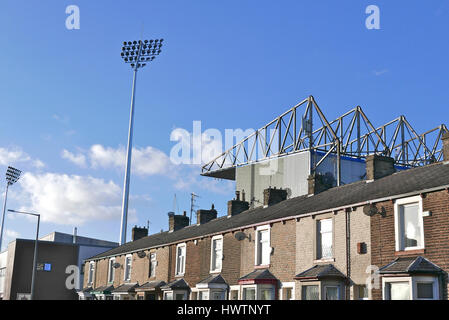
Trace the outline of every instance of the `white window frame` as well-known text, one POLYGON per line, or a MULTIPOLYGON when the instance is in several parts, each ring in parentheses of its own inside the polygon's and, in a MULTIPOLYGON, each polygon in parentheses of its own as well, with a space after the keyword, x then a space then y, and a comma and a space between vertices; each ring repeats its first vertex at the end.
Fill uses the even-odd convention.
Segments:
POLYGON ((271 226, 269 225, 265 225, 263 226, 259 226, 256 228, 255 245, 255 266, 270 265, 271 261, 271 254, 272 250, 271 243, 271 226), (270 249, 269 251, 268 258, 268 263, 266 264, 262 264, 262 257, 263 253, 260 250, 259 233, 262 231, 267 231, 268 233, 268 245, 270 249))
POLYGON ((391 295, 390 297, 388 293, 387 295, 387 284, 389 283, 402 282, 408 282, 410 295, 409 296, 409 300, 412 300, 413 296, 412 278, 410 277, 383 277, 382 280, 382 299, 385 300, 391 300, 391 295))
POLYGON ((93 285, 95 276, 95 263, 94 261, 90 261, 89 264, 88 275, 88 279, 87 284, 89 285, 93 285), (92 269, 92 274, 91 271, 91 267, 92 269))
POLYGON ((292 289, 292 298, 289 300, 295 300, 295 282, 282 282, 279 291, 279 300, 284 300, 284 294, 283 290, 287 288, 288 290, 288 288, 292 289))
POLYGON ((176 246, 176 270, 175 275, 178 276, 182 276, 185 274, 186 260, 187 251, 186 248, 186 243, 181 243, 176 246), (178 255, 178 251, 180 247, 183 247, 184 249, 184 256, 182 270, 180 270, 178 255))
POLYGON ((395 225, 395 247, 396 251, 418 250, 426 248, 425 247, 424 230, 423 209, 422 199, 421 196, 415 196, 396 200, 394 205, 395 225), (418 203, 418 214, 420 218, 421 228, 421 234, 422 244, 415 247, 406 247, 408 248, 403 247, 403 242, 401 238, 402 237, 401 230, 400 225, 399 227, 400 221, 400 206, 409 204, 418 203))
MULTIPOLYGON (((258 294, 257 285, 243 285, 241 286, 241 290, 240 297, 241 299, 247 301, 244 298, 244 290, 247 289, 254 289, 255 294, 254 295, 254 300, 258 300, 258 294)), ((250 301, 249 299, 248 301, 250 301)))
POLYGON ((240 300, 241 298, 241 296, 240 285, 231 285, 229 289, 228 296, 228 300, 231 300, 232 294, 231 296, 232 291, 237 291, 237 300, 240 300))
POLYGON ((413 289, 413 299, 416 300, 439 300, 439 284, 438 277, 424 276, 414 276, 416 277, 412 277, 413 289), (432 283, 433 285, 433 299, 419 298, 418 297, 418 291, 417 287, 418 283, 432 283))
POLYGON ((337 300, 340 300, 341 297, 340 292, 340 287, 339 285, 331 284, 327 285, 327 284, 323 286, 323 299, 321 300, 324 300, 329 301, 327 300, 326 289, 329 288, 336 288, 337 290, 337 300))
POLYGON ((110 258, 108 264, 108 283, 113 283, 115 279, 115 268, 113 266, 116 260, 115 257, 114 258, 110 258), (112 279, 111 281, 111 277, 112 275, 112 279))
POLYGON ((334 240, 334 226, 335 222, 333 217, 326 217, 328 218, 318 219, 316 222, 316 227, 315 225, 316 231, 316 251, 315 253, 317 262, 318 261, 332 261, 334 258, 335 245, 334 240), (331 247, 332 251, 330 257, 325 257, 323 256, 322 247, 322 237, 321 226, 321 222, 326 220, 331 222, 331 247))
POLYGON ((129 254, 125 256, 124 265, 124 281, 129 281, 131 280, 132 262, 132 256, 133 255, 129 254), (129 269, 128 271, 128 266, 127 261, 128 257, 130 260, 129 269), (129 277, 127 279, 127 273, 129 277))
POLYGON ((218 273, 222 271, 223 259, 223 241, 223 237, 222 235, 218 235, 211 238, 211 254, 210 269, 210 273, 218 273), (215 254, 214 249, 214 242, 217 241, 221 241, 221 254, 219 258, 220 260, 220 267, 218 268, 216 268, 215 254))
POLYGON ((157 254, 154 252, 149 254, 150 259, 149 260, 150 271, 149 276, 151 278, 156 277, 157 261, 157 254), (154 261, 154 265, 153 267, 153 263, 154 261), (154 257, 154 258, 151 257, 155 256, 154 257))

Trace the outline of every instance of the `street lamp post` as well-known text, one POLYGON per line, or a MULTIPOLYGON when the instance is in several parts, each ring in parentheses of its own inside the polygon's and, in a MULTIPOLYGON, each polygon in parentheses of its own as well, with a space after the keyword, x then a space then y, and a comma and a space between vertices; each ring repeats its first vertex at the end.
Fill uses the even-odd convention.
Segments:
POLYGON ((6 182, 7 180, 3 209, 2 218, 0 230, 0 250, 1 252, 3 236, 4 224, 6 209, 7 198, 9 186, 12 185, 17 182, 20 177, 21 173, 21 170, 19 170, 10 166, 8 166, 6 174, 6 182))
POLYGON ((40 214, 32 213, 25 212, 8 209, 9 212, 28 215, 35 216, 37 217, 37 226, 35 244, 34 251, 33 264, 32 275, 30 299, 34 301, 34 295, 35 281, 37 265, 37 260, 38 240, 39 234, 40 218, 40 214))
POLYGON ((125 63, 129 63, 133 70, 133 78, 131 102, 129 126, 126 162, 126 168, 124 182, 124 187, 122 209, 120 239, 120 245, 125 244, 126 239, 128 208, 129 190, 132 149, 133 126, 134 118, 134 108, 137 73, 138 69, 145 67, 147 63, 154 60, 156 56, 160 54, 162 45, 163 39, 157 39, 155 40, 144 40, 124 42, 123 45, 121 55, 125 63))

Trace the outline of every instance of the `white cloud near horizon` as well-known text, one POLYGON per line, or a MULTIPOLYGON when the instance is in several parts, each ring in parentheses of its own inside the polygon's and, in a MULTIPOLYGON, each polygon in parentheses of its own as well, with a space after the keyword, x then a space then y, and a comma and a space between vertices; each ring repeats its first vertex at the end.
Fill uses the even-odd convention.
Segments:
POLYGON ((20 148, 18 147, 6 148, 0 147, 0 165, 9 166, 13 166, 19 163, 23 164, 27 163, 36 168, 43 168, 45 165, 41 160, 32 158, 25 152, 20 148))
POLYGON ((27 204, 20 210, 27 210, 41 213, 42 221, 68 225, 81 225, 88 221, 98 221, 115 220, 120 219, 121 209, 121 200, 122 192, 120 187, 113 182, 87 176, 72 175, 51 173, 37 174, 26 172, 19 182, 22 188, 22 195, 23 203, 27 204))

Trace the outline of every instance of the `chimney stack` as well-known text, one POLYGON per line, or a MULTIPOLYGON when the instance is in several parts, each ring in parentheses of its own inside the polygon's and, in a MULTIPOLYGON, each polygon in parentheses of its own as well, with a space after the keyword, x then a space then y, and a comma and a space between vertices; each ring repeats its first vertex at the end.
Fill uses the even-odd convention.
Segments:
POLYGON ((370 155, 366 157, 366 180, 375 180, 392 174, 395 172, 394 163, 394 159, 390 157, 387 157, 373 154, 375 155, 370 155))
POLYGON ((332 174, 327 172, 328 173, 322 174, 316 172, 308 176, 308 195, 314 195, 318 194, 335 186, 337 184, 336 183, 335 179, 332 174))
POLYGON ((148 228, 142 227, 140 227, 134 226, 132 230, 132 241, 136 241, 137 240, 148 236, 148 228))
POLYGON ((206 223, 216 218, 217 218, 217 212, 214 207, 214 204, 212 204, 212 206, 210 210, 205 210, 203 209, 197 210, 197 223, 198 225, 206 223))
POLYGON ((449 161, 449 132, 447 132, 443 134, 441 139, 443 144, 443 161, 449 161))
POLYGON ((263 193, 264 197, 264 206, 270 206, 278 203, 287 199, 287 190, 281 189, 276 189, 276 187, 272 188, 270 186, 267 190, 266 188, 263 193))
POLYGON ((176 215, 172 212, 169 212, 169 231, 171 232, 176 231, 185 227, 189 225, 189 219, 186 214, 186 210, 185 212, 184 210, 183 215, 176 215))
POLYGON ((228 208, 227 213, 228 217, 230 217, 238 214, 249 209, 249 203, 245 201, 245 194, 243 190, 242 191, 242 200, 240 200, 240 191, 236 191, 236 198, 232 200, 228 201, 228 208))

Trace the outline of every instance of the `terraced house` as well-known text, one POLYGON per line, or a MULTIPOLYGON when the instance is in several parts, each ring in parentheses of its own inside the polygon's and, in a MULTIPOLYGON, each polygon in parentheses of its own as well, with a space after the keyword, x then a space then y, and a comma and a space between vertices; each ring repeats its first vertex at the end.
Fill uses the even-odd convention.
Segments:
POLYGON ((448 135, 445 135, 445 161, 425 166, 396 172, 393 159, 380 156, 368 156, 366 162, 367 179, 316 193, 321 188, 318 179, 309 178, 309 194, 287 199, 287 190, 272 188, 264 189, 264 205, 254 208, 237 194, 235 199, 228 202, 228 216, 218 217, 215 209, 197 211, 198 224, 189 226, 186 215, 170 215, 169 220, 169 231, 142 237, 142 229, 134 228, 133 241, 88 259, 85 264, 85 283, 79 297, 103 299, 229 299, 233 300, 274 299, 448 299, 447 271, 449 267, 449 160, 448 135), (371 270, 379 272, 371 276, 371 270))
POLYGON ((86 260, 84 289, 79 292, 80 299, 252 300, 256 299, 309 300, 412 299, 448 299, 449 240, 449 133, 444 125, 421 135, 417 134, 403 116, 375 130, 359 106, 332 122, 328 122, 313 98, 309 97, 203 167, 203 176, 235 180, 236 197, 228 202, 227 216, 219 216, 213 205, 210 210, 197 210, 196 224, 190 225, 187 215, 169 215, 169 231, 148 236, 146 228, 133 228, 133 241, 86 260), (256 145, 265 147, 261 160, 250 158, 256 145), (325 125, 314 130, 312 119, 318 119, 325 125), (305 106, 304 116, 297 116, 297 108, 305 106), (437 134, 432 147, 428 146, 431 134, 437 134), (361 122, 368 129, 363 133, 361 122), (296 125, 297 117, 303 121, 296 125), (395 130, 388 129, 395 123, 395 130), (413 134, 407 139, 406 132, 413 134))

